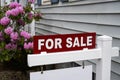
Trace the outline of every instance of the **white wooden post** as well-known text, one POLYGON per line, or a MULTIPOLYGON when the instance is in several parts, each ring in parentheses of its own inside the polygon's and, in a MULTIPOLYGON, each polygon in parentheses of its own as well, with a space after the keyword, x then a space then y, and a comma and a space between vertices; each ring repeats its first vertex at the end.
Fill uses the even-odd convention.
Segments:
MULTIPOLYGON (((35 20, 33 20, 29 27, 31 35, 34 36, 35 34, 35 20)), ((31 6, 33 9, 34 11, 35 9, 35 8, 34 4, 31 4, 31 6)))
POLYGON ((102 37, 98 37, 98 48, 101 48, 101 52, 102 50, 101 55, 101 59, 98 59, 98 61, 96 67, 96 80, 110 80, 111 68, 111 59, 112 55, 111 57, 112 47, 112 38, 108 36, 100 36, 102 37))
MULTIPOLYGON (((11 0, 6 0, 7 4, 10 4, 11 0)), ((3 0, 3 1, 4 1, 5 0, 3 0)))
POLYGON ((3 4, 3 0, 0 0, 0 6, 4 5, 3 4))
POLYGON ((11 0, 0 0, 0 6, 4 6, 7 1, 7 4, 10 4, 11 0))

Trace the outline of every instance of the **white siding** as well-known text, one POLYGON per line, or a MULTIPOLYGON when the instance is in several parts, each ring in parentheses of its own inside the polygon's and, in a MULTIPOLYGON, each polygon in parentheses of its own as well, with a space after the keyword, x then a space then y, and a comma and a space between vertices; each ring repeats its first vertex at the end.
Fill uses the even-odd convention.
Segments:
MULTIPOLYGON (((120 1, 118 0, 84 0, 86 1, 82 1, 67 3, 61 4, 49 6, 37 6, 36 9, 40 9, 40 10, 43 14, 43 18, 45 19, 41 19, 40 22, 36 22, 36 34, 45 35, 59 34, 70 33, 90 32, 96 32, 98 36, 99 35, 108 35, 113 37, 113 46, 117 46, 120 47, 120 1)), ((118 58, 112 58, 112 68, 111 75, 112 73, 111 80, 120 80, 120 57, 116 57, 118 58)), ((95 61, 94 61, 90 61, 88 62, 95 63, 95 61)))

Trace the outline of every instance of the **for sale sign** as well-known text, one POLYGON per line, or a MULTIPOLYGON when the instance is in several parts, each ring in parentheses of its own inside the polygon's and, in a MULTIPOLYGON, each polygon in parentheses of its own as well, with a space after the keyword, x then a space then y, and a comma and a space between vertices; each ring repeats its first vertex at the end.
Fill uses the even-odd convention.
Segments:
POLYGON ((34 53, 37 54, 41 52, 48 52, 46 53, 57 52, 70 51, 77 50, 81 50, 85 48, 91 49, 95 48, 96 40, 96 33, 83 33, 79 34, 68 34, 54 35, 50 35, 38 36, 34 36, 34 53))

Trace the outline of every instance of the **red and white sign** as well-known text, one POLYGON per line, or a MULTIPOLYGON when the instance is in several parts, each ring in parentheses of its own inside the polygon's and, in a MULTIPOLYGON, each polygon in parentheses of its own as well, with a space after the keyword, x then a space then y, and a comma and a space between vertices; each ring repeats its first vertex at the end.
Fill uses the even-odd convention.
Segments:
POLYGON ((48 53, 53 52, 57 52, 70 51, 77 50, 81 50, 85 48, 91 49, 95 48, 96 40, 96 33, 83 33, 79 34, 70 34, 54 35, 50 35, 38 36, 34 36, 34 52, 35 54, 39 54, 41 52, 46 52, 48 53))

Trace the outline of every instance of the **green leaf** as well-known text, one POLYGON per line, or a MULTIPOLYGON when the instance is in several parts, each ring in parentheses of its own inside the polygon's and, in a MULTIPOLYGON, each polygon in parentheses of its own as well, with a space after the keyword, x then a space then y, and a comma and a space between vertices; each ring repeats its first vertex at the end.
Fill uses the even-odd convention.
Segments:
POLYGON ((4 48, 5 46, 5 42, 1 42, 1 47, 4 48))
POLYGON ((5 58, 5 61, 9 61, 9 57, 7 55, 5 58))
POLYGON ((1 24, 0 27, 0 31, 4 29, 4 28, 1 24))

